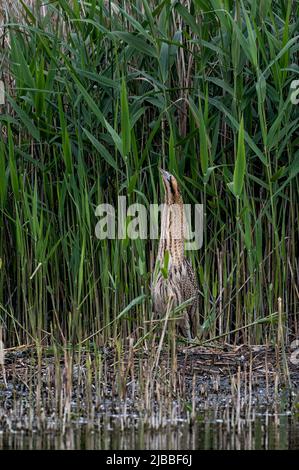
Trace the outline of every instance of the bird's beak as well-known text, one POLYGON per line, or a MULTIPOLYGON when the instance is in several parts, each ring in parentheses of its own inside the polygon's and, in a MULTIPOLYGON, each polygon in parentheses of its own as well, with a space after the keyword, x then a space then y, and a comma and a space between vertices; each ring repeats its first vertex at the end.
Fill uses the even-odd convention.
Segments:
POLYGON ((171 177, 171 174, 168 172, 160 168, 160 172, 164 181, 167 182, 165 181, 170 181, 171 177))

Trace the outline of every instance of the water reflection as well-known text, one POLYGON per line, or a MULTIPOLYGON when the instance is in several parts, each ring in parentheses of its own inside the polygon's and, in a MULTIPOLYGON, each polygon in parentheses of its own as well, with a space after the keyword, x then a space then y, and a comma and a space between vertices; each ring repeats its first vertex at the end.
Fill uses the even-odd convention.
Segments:
POLYGON ((181 424, 175 427, 170 426, 160 430, 146 430, 142 423, 130 429, 121 431, 117 423, 104 423, 97 429, 87 425, 75 425, 60 434, 51 432, 45 433, 35 432, 28 434, 21 432, 0 433, 0 449, 86 449, 109 450, 156 449, 182 450, 215 449, 299 449, 299 421, 294 416, 288 415, 271 414, 266 412, 242 419, 235 420, 226 410, 221 417, 212 412, 198 415, 195 423, 191 426, 187 424, 181 424))

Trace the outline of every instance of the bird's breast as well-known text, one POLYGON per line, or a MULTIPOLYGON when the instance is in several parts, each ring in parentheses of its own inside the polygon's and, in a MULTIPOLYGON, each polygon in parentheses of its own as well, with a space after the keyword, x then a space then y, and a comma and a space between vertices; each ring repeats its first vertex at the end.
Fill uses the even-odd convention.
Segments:
POLYGON ((152 295, 154 311, 159 313, 165 313, 167 309, 167 305, 172 297, 173 306, 179 305, 183 300, 182 295, 183 291, 182 284, 184 277, 186 274, 186 269, 183 264, 180 266, 172 265, 169 269, 167 278, 164 277, 160 271, 158 275, 155 283, 152 289, 152 295))

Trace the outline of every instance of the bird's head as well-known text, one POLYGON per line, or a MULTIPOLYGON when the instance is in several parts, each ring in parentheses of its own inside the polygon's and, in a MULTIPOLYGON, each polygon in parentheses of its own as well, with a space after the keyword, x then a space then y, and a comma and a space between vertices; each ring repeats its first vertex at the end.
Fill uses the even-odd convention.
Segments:
POLYGON ((162 179, 165 190, 165 195, 166 203, 169 204, 181 204, 182 202, 182 198, 178 184, 176 178, 170 173, 162 169, 160 169, 161 175, 162 175, 162 179))

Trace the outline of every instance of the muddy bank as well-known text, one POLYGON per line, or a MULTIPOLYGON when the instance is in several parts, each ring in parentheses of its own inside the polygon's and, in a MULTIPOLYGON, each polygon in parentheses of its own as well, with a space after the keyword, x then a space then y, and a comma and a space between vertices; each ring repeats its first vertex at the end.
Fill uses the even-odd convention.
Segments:
POLYGON ((151 355, 143 350, 121 355, 112 348, 97 353, 84 351, 55 356, 45 349, 40 357, 33 348, 8 351, 5 356, 5 365, 0 374, 0 426, 2 431, 21 430, 64 430, 71 425, 88 425, 96 429, 105 426, 109 429, 115 422, 123 430, 143 424, 145 428, 154 429, 186 423, 191 425, 201 419, 202 413, 211 410, 224 421, 236 422, 241 419, 249 420, 260 413, 285 413, 295 416, 298 411, 299 368, 292 360, 292 351, 287 351, 284 357, 274 347, 214 345, 210 347, 178 348, 175 355, 163 350, 156 365, 151 355))

